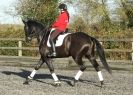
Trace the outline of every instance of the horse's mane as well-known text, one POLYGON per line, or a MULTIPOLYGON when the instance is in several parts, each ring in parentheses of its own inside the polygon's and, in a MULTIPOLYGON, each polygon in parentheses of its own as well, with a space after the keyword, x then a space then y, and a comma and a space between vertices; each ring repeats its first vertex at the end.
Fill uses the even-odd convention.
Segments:
POLYGON ((45 28, 47 25, 35 20, 28 20, 27 23, 28 26, 35 25, 33 26, 37 26, 41 28, 45 28))

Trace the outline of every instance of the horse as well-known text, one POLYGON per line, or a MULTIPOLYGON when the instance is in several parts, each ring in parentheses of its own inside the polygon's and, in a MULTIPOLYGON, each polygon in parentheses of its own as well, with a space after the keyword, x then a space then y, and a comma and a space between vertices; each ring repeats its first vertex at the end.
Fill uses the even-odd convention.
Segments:
MULTIPOLYGON (((100 68, 99 70, 99 65, 97 61, 96 60, 96 56, 95 49, 100 58, 101 62, 106 70, 111 74, 112 73, 111 69, 107 63, 105 56, 104 50, 102 46, 98 40, 94 38, 83 32, 76 32, 74 33, 70 33, 67 35, 65 37, 61 46, 57 46, 56 48, 57 56, 55 57, 54 58, 61 58, 72 57, 76 64, 79 66, 79 70, 71 82, 72 87, 73 86, 78 82, 80 77, 83 73, 85 71, 86 67, 82 59, 83 59, 83 57, 87 58, 95 69, 97 72, 102 87, 103 83, 103 79, 104 81, 100 68)), ((61 83, 54 71, 54 69, 53 65, 51 61, 53 58, 53 56, 52 58, 48 57, 49 52, 50 54, 51 48, 52 47, 48 47, 47 42, 49 37, 50 31, 48 30, 50 30, 48 26, 41 23, 35 20, 22 20, 24 24, 25 38, 26 41, 29 42, 34 38, 37 38, 39 46, 40 59, 39 60, 37 64, 34 68, 34 69, 28 77, 27 77, 25 82, 23 83, 25 84, 29 84, 29 81, 32 80, 38 69, 39 70, 41 68, 42 64, 46 63, 52 76, 54 80, 54 85, 59 86, 57 85, 61 85, 61 83)))

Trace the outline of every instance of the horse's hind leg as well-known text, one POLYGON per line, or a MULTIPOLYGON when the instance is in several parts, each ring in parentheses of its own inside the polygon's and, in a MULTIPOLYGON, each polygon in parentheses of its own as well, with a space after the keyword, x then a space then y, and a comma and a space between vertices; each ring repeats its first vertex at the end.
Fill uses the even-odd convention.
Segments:
POLYGON ((101 72, 99 68, 99 65, 96 60, 94 56, 93 57, 87 56, 86 57, 88 58, 95 69, 97 71, 99 79, 101 83, 101 87, 103 84, 103 77, 101 72))
POLYGON ((83 73, 86 68, 87 67, 83 64, 82 57, 83 56, 77 56, 75 59, 73 56, 74 61, 79 65, 80 69, 77 73, 74 78, 74 81, 71 82, 71 85, 74 86, 77 81, 78 81, 80 77, 83 73))

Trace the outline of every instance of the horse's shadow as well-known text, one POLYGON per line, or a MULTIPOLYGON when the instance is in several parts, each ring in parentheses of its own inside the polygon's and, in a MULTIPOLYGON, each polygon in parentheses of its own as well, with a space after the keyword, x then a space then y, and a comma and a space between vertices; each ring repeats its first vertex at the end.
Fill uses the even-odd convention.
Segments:
MULTIPOLYGON (((21 78, 25 78, 26 79, 29 74, 30 76, 31 71, 26 70, 22 69, 21 68, 21 72, 16 72, 6 71, 2 71, 3 74, 10 75, 15 75, 21 77, 21 78)), ((33 80, 35 80, 35 81, 47 84, 54 85, 52 84, 41 80, 44 79, 52 79, 52 78, 51 74, 36 74, 33 80)), ((65 82, 69 85, 71 85, 71 80, 72 82, 74 78, 72 77, 60 75, 56 75, 59 77, 59 80, 65 82)), ((80 79, 79 82, 83 82, 82 83, 94 85, 99 87, 100 86, 96 84, 96 81, 92 81, 80 79)))

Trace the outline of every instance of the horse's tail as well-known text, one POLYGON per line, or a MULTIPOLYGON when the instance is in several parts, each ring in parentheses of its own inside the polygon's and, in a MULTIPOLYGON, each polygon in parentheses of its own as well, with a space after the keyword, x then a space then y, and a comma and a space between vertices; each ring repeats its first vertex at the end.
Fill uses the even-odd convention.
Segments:
POLYGON ((108 64, 107 63, 105 56, 104 50, 102 46, 99 41, 94 38, 92 38, 96 45, 96 49, 102 63, 106 70, 111 74, 112 72, 108 64))

